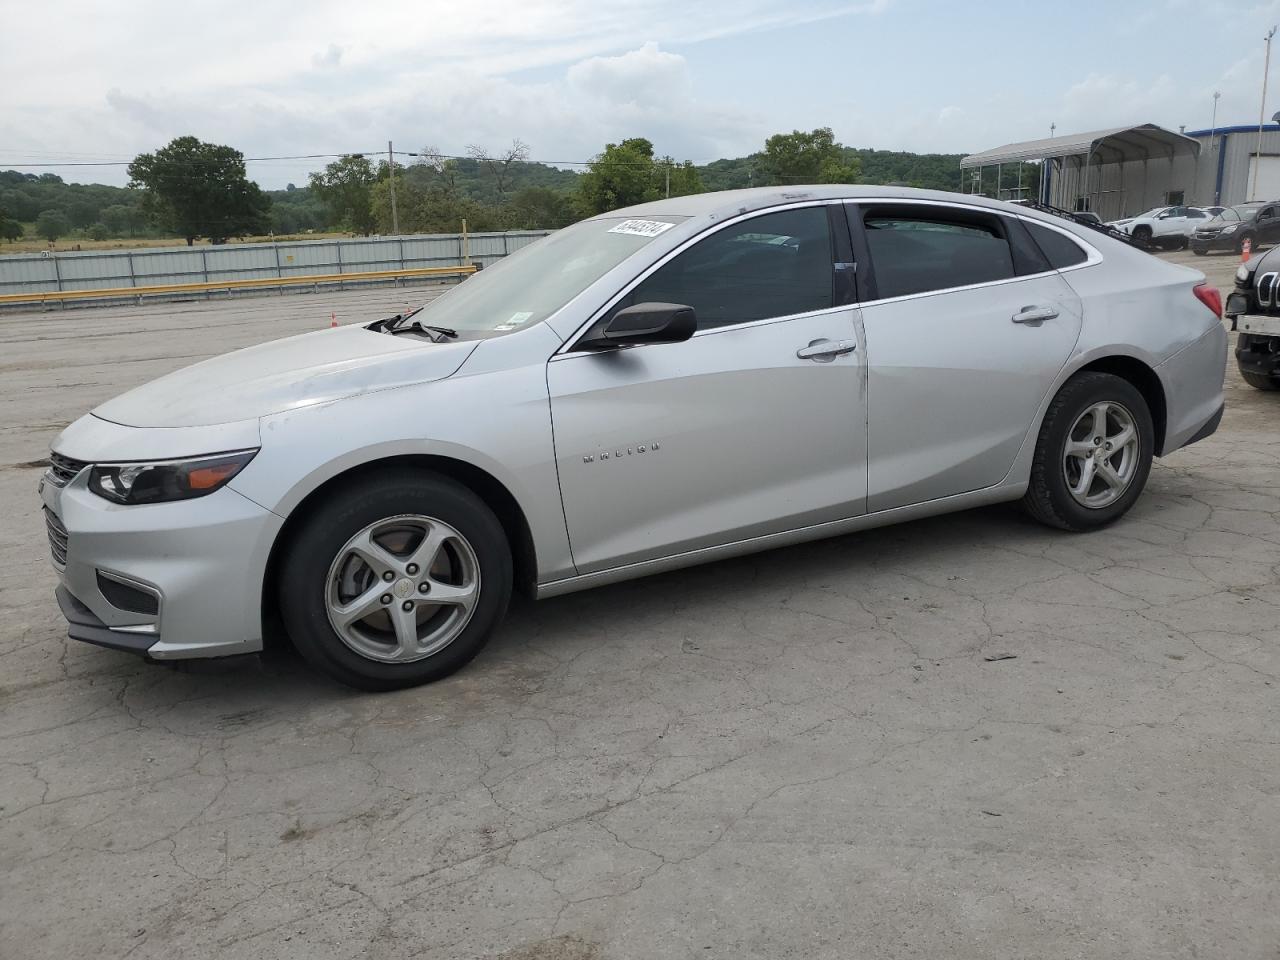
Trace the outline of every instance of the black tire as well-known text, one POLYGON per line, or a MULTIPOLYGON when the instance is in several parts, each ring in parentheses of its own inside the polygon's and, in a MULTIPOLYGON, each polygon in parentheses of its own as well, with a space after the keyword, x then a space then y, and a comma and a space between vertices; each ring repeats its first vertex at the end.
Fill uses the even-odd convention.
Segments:
POLYGON ((1176 249, 1181 251, 1187 249, 1190 244, 1190 242, 1188 238, 1184 236, 1179 239, 1176 249))
POLYGON ((1193 253, 1197 256, 1203 256, 1207 255, 1208 251, 1204 249, 1193 248, 1193 253))
POLYGON ((1070 531, 1091 530, 1110 524, 1127 512, 1141 493, 1148 477, 1155 445, 1154 428, 1149 408, 1141 393, 1128 381, 1108 373, 1086 372, 1075 376, 1063 386, 1050 404, 1038 435, 1028 489, 1021 503, 1029 514, 1046 525, 1070 531), (1091 508, 1076 501, 1069 491, 1063 464, 1064 448, 1071 428, 1089 407, 1103 401, 1119 402, 1131 412, 1138 433, 1139 451, 1135 472, 1128 486, 1118 499, 1105 507, 1091 508))
POLYGON ((1141 244, 1150 245, 1152 241, 1153 231, 1149 226, 1143 225, 1134 228, 1131 235, 1134 240, 1141 244))
POLYGON ((1241 376, 1245 383, 1254 388, 1263 391, 1275 391, 1280 390, 1280 380, 1266 375, 1249 372, 1240 371, 1241 376))
POLYGON ((1242 255, 1245 241, 1248 240, 1250 243, 1251 252, 1256 249, 1257 245, 1253 234, 1249 233, 1245 233, 1238 238, 1235 243, 1234 248, 1236 254, 1242 255))
POLYGON ((297 650, 317 670, 342 683, 362 690, 381 691, 403 688, 441 679, 462 668, 479 653, 505 614, 513 588, 512 553, 501 524, 484 502, 467 488, 439 474, 402 467, 352 482, 317 506, 287 546, 277 581, 282 619, 297 650), (342 640, 329 621, 325 594, 331 564, 350 538, 372 522, 407 514, 421 514, 451 525, 469 541, 479 565, 480 595, 464 628, 447 646, 425 659, 400 663, 383 662, 360 655, 342 640))

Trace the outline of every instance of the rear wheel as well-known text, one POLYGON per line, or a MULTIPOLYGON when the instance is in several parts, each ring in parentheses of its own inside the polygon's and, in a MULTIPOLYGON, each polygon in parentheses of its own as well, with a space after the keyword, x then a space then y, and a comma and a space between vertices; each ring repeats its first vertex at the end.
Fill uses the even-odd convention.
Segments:
POLYGON ((1065 384, 1051 403, 1037 440, 1029 486, 1022 504, 1039 521, 1066 530, 1083 531, 1107 525, 1126 513, 1145 487, 1154 450, 1154 430, 1148 405, 1138 390, 1126 380, 1098 371, 1079 374, 1065 384))
POLYGON ((1205 249, 1193 248, 1193 253, 1197 256, 1204 256, 1209 252, 1205 249))
POLYGON ((349 486, 317 507, 289 546, 278 581, 282 617, 295 646, 311 665, 344 684, 367 690, 389 690, 441 679, 462 667, 480 651, 505 612, 512 588, 512 555, 500 522, 473 492, 442 476, 416 470, 394 470, 349 486))
POLYGON ((1280 390, 1280 381, 1271 377, 1262 374, 1240 371, 1242 379, 1250 386, 1259 390, 1266 391, 1273 391, 1280 390))

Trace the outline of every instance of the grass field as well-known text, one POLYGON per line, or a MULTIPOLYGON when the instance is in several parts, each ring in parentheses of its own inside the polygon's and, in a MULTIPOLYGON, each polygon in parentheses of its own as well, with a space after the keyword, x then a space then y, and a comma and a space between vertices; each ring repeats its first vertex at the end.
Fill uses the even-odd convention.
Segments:
MULTIPOLYGON (((70 237, 62 238, 52 244, 34 235, 34 228, 28 224, 26 237, 13 242, 0 242, 0 255, 36 253, 47 250, 63 252, 150 248, 180 246, 186 242, 180 237, 159 237, 115 238, 103 240, 93 240, 82 237, 70 237)), ((256 236, 230 240, 227 244, 261 243, 265 242, 318 240, 352 236, 352 234, 337 232, 317 232, 274 236, 256 236)), ((209 246, 209 240, 201 239, 195 241, 195 246, 209 246)))

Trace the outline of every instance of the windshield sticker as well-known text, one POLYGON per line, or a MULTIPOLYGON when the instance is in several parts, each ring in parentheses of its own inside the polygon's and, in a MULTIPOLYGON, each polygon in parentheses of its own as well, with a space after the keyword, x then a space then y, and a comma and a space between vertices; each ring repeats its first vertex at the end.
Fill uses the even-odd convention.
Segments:
POLYGON ((640 219, 628 219, 611 228, 607 232, 648 237, 655 237, 674 226, 674 223, 640 219))
POLYGON ((533 315, 533 311, 524 311, 513 314, 510 319, 496 326, 493 330, 500 331, 511 330, 527 322, 533 315))

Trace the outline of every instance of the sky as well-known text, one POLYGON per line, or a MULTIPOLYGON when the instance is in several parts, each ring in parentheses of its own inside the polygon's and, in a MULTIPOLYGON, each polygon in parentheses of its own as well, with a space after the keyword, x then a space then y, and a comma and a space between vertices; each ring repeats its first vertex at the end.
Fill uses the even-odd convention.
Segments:
MULTIPOLYGON (((497 151, 519 138, 535 159, 560 163, 588 160, 610 142, 638 135, 653 140, 657 153, 700 163, 753 153, 771 133, 828 126, 850 146, 929 152, 974 152, 1018 140, 1145 122, 1189 130, 1209 127, 1216 90, 1218 125, 1257 123, 1266 31, 1280 20, 1280 2, 1233 3, 1223 0, 1077 0, 1073 2, 938 2, 934 0, 626 0, 449 0, 334 0, 180 3, 169 0, 0 0, 0 167, 56 172, 68 181, 124 184, 127 160, 185 134, 236 147, 248 158, 384 151, 390 139, 398 150, 463 154, 470 144, 497 151), (106 162, 115 166, 54 166, 106 162)), ((268 189, 299 183, 328 160, 253 160, 248 175, 268 189)), ((1280 52, 1278 48, 1266 113, 1280 109, 1280 52)))

